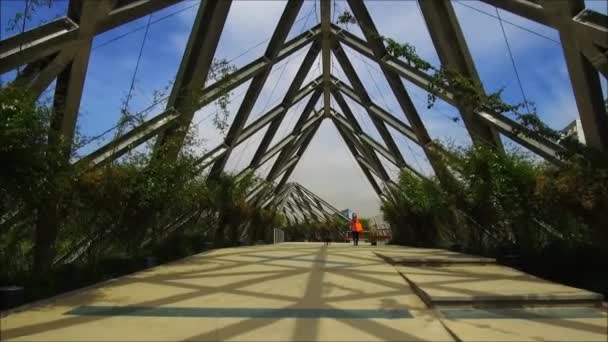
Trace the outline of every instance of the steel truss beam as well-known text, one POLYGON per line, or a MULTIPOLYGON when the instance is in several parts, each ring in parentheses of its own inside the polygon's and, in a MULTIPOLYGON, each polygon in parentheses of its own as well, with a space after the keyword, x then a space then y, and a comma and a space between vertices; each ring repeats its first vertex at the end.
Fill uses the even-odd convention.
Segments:
POLYGON ((51 122, 51 130, 58 132, 62 140, 69 144, 65 147, 69 150, 74 136, 89 60, 94 32, 99 24, 100 18, 106 15, 112 8, 113 0, 92 1, 76 0, 70 0, 68 11, 69 17, 80 25, 74 44, 59 53, 56 59, 61 59, 61 64, 52 67, 53 72, 41 71, 46 75, 42 86, 46 87, 58 75, 54 96, 53 111, 51 122))
MULTIPOLYGON (((291 132, 295 133, 300 132, 311 114, 321 95, 322 91, 318 90, 312 94, 304 109, 294 127, 291 132)), ((273 165, 267 176, 267 180, 273 177, 278 170, 288 159, 292 157, 299 145, 294 142, 289 144, 289 146, 280 153, 273 165)))
POLYGON ((358 130, 350 124, 350 123, 345 117, 334 112, 333 117, 335 123, 342 126, 349 131, 356 137, 365 145, 379 153, 394 165, 400 169, 404 168, 411 172, 415 175, 421 178, 425 178, 425 176, 421 174, 407 163, 401 164, 397 161, 391 152, 387 148, 383 146, 372 137, 366 133, 361 130, 358 130))
MULTIPOLYGON (((336 125, 336 128, 357 163, 368 180, 370 184, 378 196, 382 196, 383 193, 381 188, 376 181, 372 175, 368 166, 361 162, 359 153, 353 141, 351 140, 346 132, 346 130, 339 125, 336 125)), ((381 180, 382 178, 380 175, 379 177, 381 180)))
POLYGON ((195 112, 199 108, 198 103, 200 94, 207 79, 226 19, 233 0, 223 1, 204 1, 200 4, 189 38, 171 93, 167 102, 166 108, 173 108, 180 113, 180 125, 170 128, 159 134, 154 152, 155 158, 162 154, 172 158, 176 158, 181 148, 195 112))
MULTIPOLYGON (((4 73, 25 64, 34 62, 57 53, 73 44, 79 44, 82 27, 67 16, 55 20, 7 39, 0 41, 0 74, 4 73)), ((119 0, 114 8, 106 15, 100 18, 99 24, 91 34, 98 35, 177 3, 181 0, 133 0, 129 1, 119 0)), ((97 16, 106 14, 100 11, 97 16)), ((87 2, 98 2, 96 1, 82 1, 87 2)), ((86 39, 92 39, 92 36, 86 39)))
MULTIPOLYGON (((348 57, 342 48, 341 44, 336 40, 334 38, 333 50, 332 50, 337 60, 352 86, 366 104, 372 102, 348 57)), ((381 137, 384 143, 391 152, 400 168, 405 166, 406 163, 398 147, 386 126, 384 122, 376 116, 371 113, 369 107, 364 106, 374 125, 381 137)), ((345 115, 347 111, 343 108, 343 105, 338 102, 345 115)), ((334 91, 334 97, 336 97, 336 93, 334 91)), ((337 102, 340 99, 336 98, 337 102)))
POLYGON ((331 0, 320 0, 321 29, 322 31, 322 70, 324 86, 323 99, 324 114, 329 116, 330 108, 330 93, 329 86, 331 71, 331 34, 330 30, 331 26, 331 0))
MULTIPOLYGON (((418 139, 422 144, 422 148, 428 160, 440 181, 447 174, 444 170, 444 167, 430 147, 432 141, 420 117, 416 108, 398 74, 393 70, 382 63, 378 63, 397 101, 412 127, 418 139)), ((347 0, 367 40, 367 44, 371 50, 376 60, 381 60, 386 57, 390 57, 367 9, 362 0, 347 0)))
MULTIPOLYGON (((606 112, 599 75, 591 62, 584 54, 584 50, 577 48, 578 40, 582 38, 576 33, 576 23, 571 19, 586 8, 583 0, 570 0, 564 1, 542 0, 541 3, 548 20, 559 32, 565 59, 583 130, 586 144, 598 150, 608 152, 608 116, 606 112)), ((608 43, 608 31, 605 31, 605 38, 608 43)), ((607 65, 605 60, 608 56, 606 53, 603 63, 607 65)), ((608 53, 608 45, 605 50, 608 53)), ((603 74, 608 77, 608 73, 603 74)), ((605 18, 608 23, 608 17, 605 18)))
MULTIPOLYGON (((269 61, 263 57, 252 62, 231 74, 230 76, 211 85, 203 89, 200 99, 199 108, 216 100, 222 93, 231 91, 256 75, 294 53, 311 42, 319 33, 319 28, 318 26, 310 31, 299 35, 285 44, 278 57, 274 61, 269 61)), ((82 159, 87 160, 92 160, 94 165, 101 164, 116 159, 131 149, 136 147, 150 138, 172 126, 177 124, 176 120, 179 114, 172 108, 171 108, 151 119, 133 130, 101 147, 82 159)), ((221 146, 216 147, 215 152, 220 149, 221 146)))
MULTIPOLYGON (((228 151, 215 162, 210 173, 211 177, 219 175, 222 172, 239 137, 270 73, 270 69, 268 69, 253 78, 227 134, 225 140, 225 144, 229 147, 228 151)), ((282 14, 264 55, 268 60, 272 60, 276 58, 290 31, 303 3, 303 0, 289 0, 282 14)))
MULTIPOLYGON (((578 6, 573 7, 569 14, 559 22, 555 21, 550 8, 545 8, 546 3, 535 0, 480 0, 483 2, 539 23, 555 28, 559 30, 562 24, 569 26, 574 40, 571 45, 580 50, 591 61, 595 61, 594 65, 600 70, 605 70, 608 60, 608 56, 606 56, 606 49, 608 49, 608 18, 606 15, 578 6)), ((562 3, 567 3, 563 0, 549 2, 562 3)), ((576 4, 576 2, 570 2, 570 4, 576 4)))
POLYGON ((295 183, 295 186, 299 187, 299 188, 317 201, 321 202, 322 204, 328 208, 332 214, 337 215, 348 221, 350 219, 349 218, 345 216, 337 209, 329 203, 319 196, 315 194, 311 191, 302 185, 298 183, 295 183))
POLYGON ((313 198, 312 198, 302 191, 302 189, 295 185, 295 192, 300 199, 304 202, 309 211, 315 213, 317 220, 319 216, 324 218, 327 222, 331 221, 331 215, 328 214, 319 203, 319 205, 315 202, 313 198))
MULTIPOLYGON (((234 149, 236 147, 260 130, 290 108, 284 108, 283 104, 280 104, 262 115, 244 129, 241 132, 233 147, 234 149)), ((200 171, 226 155, 230 149, 228 145, 224 142, 197 160, 196 164, 200 166, 200 171)), ((295 94, 290 106, 293 106, 313 92, 320 86, 320 78, 309 83, 301 89, 295 94)))
MULTIPOLYGON (((389 178, 388 174, 385 169, 380 160, 372 148, 366 145, 361 144, 356 138, 353 142, 355 143, 358 150, 361 155, 365 156, 365 158, 372 162, 382 175, 382 179, 389 178)), ((347 104, 344 99, 339 92, 333 91, 334 98, 340 107, 349 124, 353 126, 354 130, 358 131, 362 131, 362 129, 354 115, 347 104)), ((338 114, 333 111, 330 111, 330 116, 334 117, 338 114)))
MULTIPOLYGON (((559 156, 560 152, 564 150, 562 146, 543 137, 532 133, 526 128, 512 119, 500 114, 483 111, 474 113, 480 118, 492 126, 500 132, 551 162, 558 164, 560 163, 559 156)), ((342 43, 354 49, 354 50, 386 67, 391 69, 399 75, 404 78, 423 89, 427 89, 431 81, 431 77, 427 74, 418 70, 402 61, 389 55, 382 58, 376 58, 371 49, 367 47, 365 42, 353 35, 335 26, 334 31, 342 43)), ((437 96, 451 105, 457 105, 454 95, 448 90, 444 88, 437 96)), ((351 89, 350 93, 343 92, 348 96, 352 98, 357 95, 351 89)), ((417 138, 420 147, 428 144, 417 138)), ((340 84, 341 89, 346 89, 346 84, 340 84)))
MULTIPOLYGON (((467 45, 466 42, 450 0, 418 0, 425 21, 436 51, 443 66, 449 68, 470 79, 474 82, 483 87, 467 45)), ((492 127, 474 115, 473 110, 460 102, 457 107, 461 114, 462 119, 473 142, 477 143, 479 142, 502 149, 502 144, 499 136, 492 128, 492 127)))
MULTIPOLYGON (((312 45, 304 59, 285 95, 282 102, 285 107, 288 107, 293 101, 294 94, 298 91, 309 72, 317 57, 320 49, 318 41, 315 41, 312 45)), ((285 117, 288 111, 285 111, 272 121, 257 149, 248 167, 257 167, 260 162, 262 157, 268 148, 285 117)))
MULTIPOLYGON (((241 171, 237 177, 248 172, 253 171, 258 169, 280 152, 286 151, 289 145, 294 144, 299 146, 304 138, 310 134, 317 123, 319 123, 323 118, 323 113, 316 113, 308 119, 301 130, 294 130, 288 135, 283 138, 271 148, 260 158, 260 162, 254 167, 249 166, 241 171)), ((271 177, 266 180, 268 181, 272 181, 277 177, 271 177)))

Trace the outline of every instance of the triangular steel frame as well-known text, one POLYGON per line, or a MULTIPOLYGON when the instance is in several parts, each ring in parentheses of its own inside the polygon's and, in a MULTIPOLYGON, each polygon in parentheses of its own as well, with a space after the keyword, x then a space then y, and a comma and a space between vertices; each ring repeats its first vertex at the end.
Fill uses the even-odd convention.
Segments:
MULTIPOLYGON (((212 178, 222 172, 233 149, 268 125, 267 130, 250 163, 241 173, 253 172, 277 155, 265 182, 252 191, 249 198, 262 206, 282 200, 281 207, 302 205, 300 214, 322 219, 328 212, 315 212, 318 203, 304 187, 287 182, 323 120, 331 119, 359 166, 378 195, 383 196, 385 187, 393 184, 381 161, 379 155, 401 169, 406 169, 421 177, 421 173, 408 165, 388 130, 389 126, 419 146, 440 178, 436 149, 402 81, 404 79, 423 89, 428 89, 431 76, 388 54, 380 35, 363 0, 346 0, 364 34, 365 40, 331 23, 331 0, 320 0, 321 23, 287 41, 288 35, 305 0, 288 0, 263 56, 244 66, 226 78, 209 86, 204 85, 233 1, 201 1, 165 111, 77 161, 94 167, 116 159, 146 141, 157 137, 154 153, 176 157, 195 112, 229 91, 250 80, 250 84, 224 142, 201 157, 197 162, 200 171, 211 166, 209 174, 212 178), (308 45, 308 51, 281 103, 246 126, 247 120, 274 65, 308 45), (408 124, 372 101, 343 49, 344 45, 377 63, 407 119, 408 124), (310 95, 310 97, 290 135, 270 146, 289 109, 310 95), (345 99, 350 99, 364 108, 383 141, 377 141, 361 129, 345 99), (322 75, 310 83, 302 85, 318 54, 322 60, 322 75), (351 86, 332 75, 331 62, 332 53, 345 73, 351 86), (339 106, 338 111, 331 107, 331 96, 339 106), (314 109, 322 97, 322 110, 314 109), (170 148, 168 140, 179 142, 170 148)), ((176 0, 70 0, 68 14, 31 30, 0 41, 0 74, 26 65, 13 83, 28 87, 39 96, 56 78, 53 127, 67 141, 73 140, 92 43, 95 36, 180 2, 176 0)), ((599 73, 608 78, 608 17, 586 8, 583 0, 480 0, 488 4, 558 30, 585 138, 588 145, 604 152, 608 151, 608 119, 601 91, 599 73)), ((560 163, 559 155, 564 148, 556 142, 530 133, 522 126, 506 116, 485 111, 475 111, 458 102, 445 88, 438 97, 457 108, 473 143, 485 142, 501 151, 501 133, 552 163, 560 163)), ((417 0, 441 63, 480 83, 478 74, 450 0, 417 0)))

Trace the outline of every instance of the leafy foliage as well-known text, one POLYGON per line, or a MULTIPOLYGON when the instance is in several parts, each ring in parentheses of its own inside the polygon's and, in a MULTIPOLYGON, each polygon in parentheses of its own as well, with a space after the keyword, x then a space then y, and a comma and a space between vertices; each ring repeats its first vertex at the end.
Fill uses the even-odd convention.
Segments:
POLYGON ((262 210, 244 201, 247 194, 258 181, 252 174, 238 180, 234 176, 225 174, 212 180, 197 174, 194 149, 196 141, 189 135, 177 159, 151 158, 146 148, 133 150, 114 162, 93 168, 86 165, 74 166, 65 155, 66 147, 60 136, 51 138, 50 124, 52 113, 23 90, 10 86, 0 89, 0 159, 3 166, 0 177, 0 283, 15 282, 45 287, 51 292, 55 285, 43 282, 40 274, 34 273, 35 257, 40 249, 47 250, 45 279, 55 279, 61 283, 58 271, 65 268, 62 264, 84 265, 91 270, 100 270, 108 258, 137 258, 152 254, 168 258, 173 254, 194 253, 213 244, 218 247, 236 245, 263 237, 267 240, 271 228, 282 221, 282 216, 271 209, 262 210), (47 227, 49 217, 57 223, 55 232, 47 227), (248 232, 246 227, 256 227, 248 232))

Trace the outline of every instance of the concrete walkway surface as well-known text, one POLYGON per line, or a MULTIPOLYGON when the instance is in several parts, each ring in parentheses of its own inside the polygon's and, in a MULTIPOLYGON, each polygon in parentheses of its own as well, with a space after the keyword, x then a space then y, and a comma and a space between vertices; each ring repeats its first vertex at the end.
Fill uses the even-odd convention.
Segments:
POLYGON ((167 341, 185 340, 206 341, 229 340, 252 341, 415 341, 555 340, 606 341, 607 318, 605 310, 598 307, 599 297, 592 293, 543 281, 482 259, 476 264, 467 256, 445 251, 388 246, 353 246, 346 244, 285 243, 277 245, 221 249, 150 269, 3 313, 0 329, 0 341, 123 341, 144 340, 167 341), (585 302, 549 301, 526 304, 526 295, 554 296, 564 292, 591 297, 585 302), (422 254, 426 258, 443 258, 450 265, 415 264, 422 254), (498 297, 502 294, 520 296, 498 304, 493 301, 483 302, 483 296, 498 297), (433 303, 433 296, 457 298, 453 303, 433 303), (409 261, 407 265, 389 262, 389 254, 409 261), (456 259, 468 261, 459 264, 456 259))

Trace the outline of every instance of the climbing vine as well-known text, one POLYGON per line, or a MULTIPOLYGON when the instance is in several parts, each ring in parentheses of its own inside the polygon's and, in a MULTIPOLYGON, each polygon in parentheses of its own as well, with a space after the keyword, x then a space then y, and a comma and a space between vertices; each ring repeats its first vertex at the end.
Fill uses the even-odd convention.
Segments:
MULTIPOLYGON (((451 93, 458 105, 472 111, 486 111, 500 115, 512 113, 516 119, 525 129, 513 133, 524 134, 531 137, 540 136, 562 145, 564 148, 560 153, 559 157, 566 161, 580 160, 577 156, 582 155, 596 163, 606 157, 598 156, 597 152, 578 142, 574 137, 565 135, 561 132, 555 130, 543 123, 536 111, 534 103, 528 101, 512 104, 506 102, 501 98, 504 88, 492 93, 487 94, 480 83, 446 66, 436 67, 421 57, 416 51, 415 47, 408 43, 402 43, 388 37, 378 36, 385 43, 388 54, 393 57, 405 60, 409 66, 426 73, 430 76, 427 99, 427 108, 432 108, 440 95, 451 93), (524 107, 527 112, 522 112, 524 107)), ((356 19, 350 12, 346 11, 338 16, 337 23, 342 25, 357 24, 356 19)))

